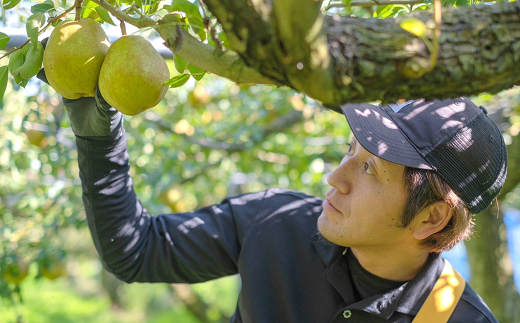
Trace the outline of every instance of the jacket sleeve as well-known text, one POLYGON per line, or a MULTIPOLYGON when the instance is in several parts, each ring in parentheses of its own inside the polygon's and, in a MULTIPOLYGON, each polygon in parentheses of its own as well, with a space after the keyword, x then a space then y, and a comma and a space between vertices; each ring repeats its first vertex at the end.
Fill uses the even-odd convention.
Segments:
POLYGON ((135 195, 129 173, 129 160, 126 145, 126 138, 124 134, 117 140, 95 141, 77 137, 78 155, 84 202, 87 220, 95 246, 105 267, 120 279, 127 282, 148 282, 191 283, 200 282, 237 273, 237 263, 241 248, 241 243, 249 228, 266 192, 250 194, 224 200, 221 204, 211 206, 189 213, 164 214, 156 217, 148 213, 135 195))

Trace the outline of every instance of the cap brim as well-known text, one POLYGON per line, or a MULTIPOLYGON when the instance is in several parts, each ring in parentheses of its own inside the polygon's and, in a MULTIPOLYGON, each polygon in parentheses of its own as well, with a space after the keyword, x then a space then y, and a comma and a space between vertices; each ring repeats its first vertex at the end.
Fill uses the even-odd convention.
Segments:
POLYGON ((347 120, 353 133, 360 144, 370 153, 388 161, 406 166, 423 169, 434 169, 429 164, 399 130, 397 126, 386 112, 380 107, 374 105, 363 103, 365 104, 346 104, 340 107, 347 120))

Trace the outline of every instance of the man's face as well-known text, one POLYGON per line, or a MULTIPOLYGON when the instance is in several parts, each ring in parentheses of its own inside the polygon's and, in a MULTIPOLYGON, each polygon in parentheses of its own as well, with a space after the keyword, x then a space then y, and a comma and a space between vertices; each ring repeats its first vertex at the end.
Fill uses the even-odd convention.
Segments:
POLYGON ((326 199, 323 204, 323 211, 318 220, 318 228, 322 235, 328 240, 338 245, 355 248, 377 248, 381 251, 388 247, 392 248, 399 245, 414 243, 410 230, 397 227, 408 195, 404 183, 404 166, 389 162, 373 155, 363 148, 354 138, 349 150, 338 168, 328 176, 327 181, 332 187, 326 194, 326 199))

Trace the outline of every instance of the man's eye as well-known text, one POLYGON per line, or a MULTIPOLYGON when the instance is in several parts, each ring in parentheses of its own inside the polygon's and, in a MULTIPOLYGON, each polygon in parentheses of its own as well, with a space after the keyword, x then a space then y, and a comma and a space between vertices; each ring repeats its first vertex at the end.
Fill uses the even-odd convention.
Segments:
POLYGON ((348 146, 346 154, 349 155, 351 155, 353 149, 353 145, 349 143, 349 144, 346 145, 348 146))
POLYGON ((365 163, 364 166, 364 171, 368 174, 375 174, 371 167, 368 163, 365 163))

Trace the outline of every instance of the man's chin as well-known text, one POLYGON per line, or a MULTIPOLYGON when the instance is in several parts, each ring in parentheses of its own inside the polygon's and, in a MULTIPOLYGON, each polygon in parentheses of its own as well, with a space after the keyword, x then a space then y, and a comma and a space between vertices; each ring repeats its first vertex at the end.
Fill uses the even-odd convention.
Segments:
POLYGON ((335 244, 326 238, 326 237, 322 232, 319 225, 318 224, 316 228, 318 239, 319 241, 324 244, 328 246, 332 246, 337 245, 335 244))
POLYGON ((331 246, 343 246, 343 244, 335 242, 334 241, 335 235, 330 233, 334 231, 335 230, 331 230, 330 225, 331 225, 330 221, 326 218, 326 215, 322 213, 318 219, 317 222, 317 226, 316 230, 318 234, 318 238, 323 244, 331 246))

